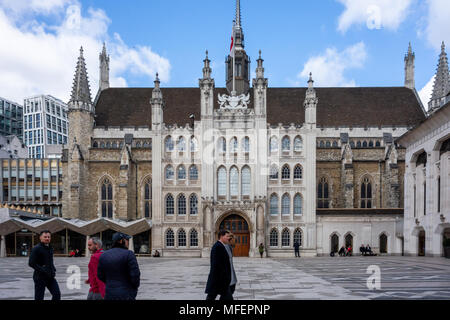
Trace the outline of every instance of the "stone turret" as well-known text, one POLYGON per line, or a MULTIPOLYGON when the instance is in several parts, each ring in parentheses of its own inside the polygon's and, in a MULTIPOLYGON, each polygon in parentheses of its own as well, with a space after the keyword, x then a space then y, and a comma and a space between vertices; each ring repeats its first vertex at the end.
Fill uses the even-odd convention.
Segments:
POLYGON ((312 73, 310 73, 310 76, 308 82, 308 89, 307 89, 304 103, 305 111, 305 121, 306 125, 312 128, 316 128, 316 112, 318 101, 318 99, 316 95, 316 92, 313 86, 314 81, 312 79, 312 73))
POLYGON ((85 174, 87 165, 86 160, 89 160, 89 149, 91 145, 91 139, 93 135, 94 117, 94 108, 92 102, 86 66, 83 54, 83 48, 81 47, 79 56, 76 67, 72 91, 70 100, 68 104, 69 134, 67 157, 67 170, 64 174, 68 181, 65 185, 63 196, 63 214, 65 218, 86 219, 92 218, 88 209, 88 205, 84 200, 86 191, 88 187, 87 178, 85 174))
POLYGON ((259 52, 259 57, 257 61, 256 76, 253 80, 254 100, 255 114, 266 114, 266 100, 268 84, 268 79, 264 77, 264 72, 263 61, 264 61, 261 57, 261 49, 259 52))
POLYGON ((203 61, 204 65, 203 70, 203 77, 199 81, 199 85, 201 93, 201 116, 211 116, 213 113, 214 103, 213 99, 214 99, 213 95, 214 91, 215 83, 214 79, 211 78, 212 72, 210 65, 210 61, 208 57, 208 51, 206 51, 206 56, 203 61))
POLYGON ((107 45, 103 44, 103 49, 100 55, 99 54, 100 68, 100 75, 99 86, 99 90, 102 91, 110 87, 109 80, 109 66, 110 58, 106 51, 106 46, 107 45))
POLYGON ((152 130, 159 130, 162 128, 163 120, 163 107, 164 105, 162 93, 160 87, 160 81, 158 75, 158 73, 156 73, 156 77, 154 83, 154 88, 152 92, 152 97, 150 101, 151 106, 152 110, 152 130))
POLYGON ((405 56, 404 60, 405 62, 405 87, 412 89, 416 88, 415 87, 415 54, 416 53, 412 52, 411 43, 409 43, 408 52, 405 56))

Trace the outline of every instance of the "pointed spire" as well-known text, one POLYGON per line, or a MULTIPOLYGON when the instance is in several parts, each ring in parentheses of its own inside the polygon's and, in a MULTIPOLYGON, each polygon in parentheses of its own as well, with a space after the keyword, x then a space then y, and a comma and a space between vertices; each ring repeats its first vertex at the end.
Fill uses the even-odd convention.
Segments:
POLYGON ((313 85, 314 84, 314 80, 312 78, 312 74, 310 71, 308 83, 308 88, 306 92, 305 102, 308 102, 310 105, 312 101, 313 102, 316 101, 316 92, 313 85))
POLYGON ((241 15, 240 0, 236 0, 236 16, 234 21, 233 22, 233 27, 235 38, 234 40, 235 42, 236 51, 244 48, 244 35, 242 30, 241 19, 241 15))
POLYGON ((210 67, 210 61, 208 57, 208 50, 206 50, 206 58, 202 61, 204 62, 203 73, 203 79, 210 79, 211 77, 212 69, 210 67))
POLYGON ((240 4, 240 0, 236 0, 236 20, 235 18, 236 23, 236 27, 239 28, 241 27, 241 17, 240 4))
POLYGON ((257 60, 256 76, 257 80, 259 78, 264 78, 264 74, 263 61, 264 61, 261 56, 261 50, 259 50, 259 58, 257 60))
POLYGON ((441 104, 441 102, 444 102, 446 97, 450 91, 450 76, 447 55, 445 51, 445 45, 443 41, 441 47, 441 52, 439 57, 439 61, 436 73, 433 89, 431 100, 429 103, 429 108, 431 109, 438 108, 441 104))
POLYGON ((312 78, 312 72, 310 72, 309 76, 308 85, 308 89, 313 89, 313 84, 314 82, 312 78))
POLYGON ((161 104, 162 102, 162 94, 160 88, 160 82, 159 77, 157 72, 156 75, 154 82, 154 88, 152 92, 152 96, 151 103, 154 104, 161 104))
POLYGON ((404 86, 408 88, 413 89, 415 88, 415 59, 415 55, 413 51, 412 52, 411 42, 409 42, 408 51, 404 58, 405 66, 405 82, 404 86))
POLYGON ((106 89, 110 87, 109 82, 109 66, 110 58, 107 54, 105 41, 103 44, 103 48, 101 54, 99 55, 100 67, 100 73, 99 90, 101 91, 106 89))
POLYGON ((79 56, 76 68, 71 96, 69 103, 80 106, 89 110, 92 105, 91 95, 85 61, 83 55, 83 46, 80 49, 80 56, 79 56))

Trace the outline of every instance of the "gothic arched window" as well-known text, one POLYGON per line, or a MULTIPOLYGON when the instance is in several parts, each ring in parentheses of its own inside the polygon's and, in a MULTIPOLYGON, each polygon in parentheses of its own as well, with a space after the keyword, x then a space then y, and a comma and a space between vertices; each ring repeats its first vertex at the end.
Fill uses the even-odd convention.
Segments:
POLYGON ((282 142, 282 151, 290 151, 290 138, 288 136, 284 136, 286 137, 283 137, 282 142))
POLYGON ((294 198, 294 215, 301 215, 302 213, 302 198, 300 194, 296 194, 294 198))
POLYGON ((166 232, 166 247, 174 247, 175 245, 174 233, 172 229, 168 229, 166 232))
POLYGON ((273 164, 270 169, 270 179, 274 179, 277 180, 278 178, 278 169, 276 165, 274 164, 273 164))
POLYGON ((290 169, 288 165, 287 164, 282 167, 282 178, 283 180, 290 179, 290 169))
POLYGON ((173 180, 174 178, 174 170, 172 166, 173 165, 168 165, 165 170, 165 179, 168 180, 173 180))
POLYGON ((276 194, 272 194, 270 198, 270 214, 273 215, 278 215, 279 211, 278 206, 278 196, 276 194))
POLYGON ((362 147, 365 148, 369 147, 368 146, 367 141, 363 141, 362 147))
POLYGON ((356 147, 359 148, 361 148, 361 141, 357 141, 356 147))
POLYGON ((277 152, 278 150, 278 141, 277 137, 274 136, 270 138, 269 149, 270 147, 270 152, 277 152))
POLYGON ((302 168, 300 164, 297 164, 294 169, 294 179, 302 179, 302 168))
POLYGON ((278 232, 275 228, 271 230, 270 235, 270 239, 269 243, 271 247, 277 247, 278 245, 278 232))
POLYGON ((105 179, 102 184, 101 189, 101 205, 102 217, 109 218, 113 218, 113 192, 112 183, 107 179, 105 179))
POLYGON ((180 165, 177 170, 177 179, 180 180, 185 180, 186 178, 186 171, 184 166, 182 165, 180 165))
POLYGON ((294 142, 294 151, 298 152, 302 150, 303 146, 302 140, 300 136, 296 136, 298 137, 295 137, 294 142))
POLYGON ((192 215, 197 215, 198 213, 198 199, 196 195, 194 194, 192 194, 189 199, 189 203, 190 209, 189 214, 192 215))
POLYGON ((324 177, 323 177, 319 180, 318 189, 318 197, 317 195, 318 201, 318 208, 329 208, 329 187, 328 180, 324 177))
POLYGON ((199 180, 198 179, 198 170, 196 165, 192 165, 189 169, 189 179, 193 181, 199 180))
POLYGON ((190 247, 197 247, 198 245, 198 232, 194 229, 193 228, 190 232, 190 247))
POLYGON ((237 153, 238 149, 238 141, 236 137, 233 137, 230 141, 230 152, 235 153, 237 153))
POLYGON ((282 232, 282 245, 283 247, 291 245, 290 244, 290 232, 288 228, 285 228, 282 232))
POLYGON ((190 140, 190 151, 193 152, 199 151, 198 150, 198 142, 197 140, 193 135, 190 140))
POLYGON ((376 147, 380 147, 380 141, 376 141, 375 145, 376 147))
POLYGON ((225 167, 220 167, 218 170, 218 196, 220 196, 225 197, 226 195, 227 184, 226 179, 226 171, 225 167))
POLYGON ((151 202, 152 198, 151 187, 151 180, 149 179, 145 182, 144 187, 144 199, 143 197, 144 205, 144 217, 149 218, 151 218, 151 202))
POLYGON ((242 141, 243 150, 245 153, 249 153, 250 151, 250 141, 249 137, 244 137, 242 141))
POLYGON ((173 140, 171 136, 168 136, 165 140, 165 151, 168 152, 172 152, 174 148, 174 144, 173 140))
POLYGON ((284 215, 289 215, 290 213, 290 197, 287 193, 283 195, 282 200, 282 212, 280 212, 284 215))
POLYGON ((184 137, 180 136, 177 141, 177 147, 178 151, 183 152, 186 150, 186 142, 184 137))
POLYGON ((372 208, 372 184, 369 178, 365 177, 362 181, 361 186, 361 208, 372 208))
POLYGON ((166 197, 166 202, 165 200, 166 208, 166 215, 173 215, 174 213, 174 199, 172 195, 170 194, 169 193, 166 197))
POLYGON ((239 194, 239 175, 238 170, 236 167, 232 167, 230 171, 230 195, 233 196, 238 196, 239 194))
POLYGON ((178 215, 186 215, 186 198, 183 193, 178 196, 178 201, 177 205, 178 209, 178 215))
POLYGON ((241 175, 242 183, 242 195, 245 196, 250 196, 251 190, 251 177, 250 168, 246 166, 242 169, 242 177, 241 175))
POLYGON ((295 242, 293 243, 298 242, 301 247, 302 245, 302 232, 300 228, 297 228, 294 232, 293 237, 294 241, 295 242))
POLYGON ((180 229, 178 232, 178 247, 186 247, 186 231, 185 233, 184 229, 180 229))
POLYGON ((218 147, 219 153, 226 153, 226 141, 224 137, 220 137, 222 138, 219 138, 218 143, 218 147))

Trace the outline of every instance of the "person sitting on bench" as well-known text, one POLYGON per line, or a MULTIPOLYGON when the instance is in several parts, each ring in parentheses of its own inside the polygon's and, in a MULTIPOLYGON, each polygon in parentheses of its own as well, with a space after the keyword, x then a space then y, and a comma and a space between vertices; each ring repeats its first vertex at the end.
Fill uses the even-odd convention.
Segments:
POLYGON ((345 256, 346 252, 345 248, 343 247, 345 246, 342 246, 338 253, 340 257, 341 256, 345 256))
POLYGON ((360 248, 360 252, 362 256, 363 254, 365 256, 367 251, 366 250, 366 249, 363 244, 361 244, 360 248))
POLYGON ((368 254, 372 256, 373 255, 374 255, 372 250, 369 244, 368 243, 365 249, 366 253, 370 253, 368 254))

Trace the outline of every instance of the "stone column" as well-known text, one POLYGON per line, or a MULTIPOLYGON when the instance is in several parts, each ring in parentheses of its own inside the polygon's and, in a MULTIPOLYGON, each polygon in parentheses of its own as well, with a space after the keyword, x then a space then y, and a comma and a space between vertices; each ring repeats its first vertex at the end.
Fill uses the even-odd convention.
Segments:
POLYGON ((6 257, 6 237, 2 235, 1 237, 0 244, 0 258, 2 258, 6 257))
POLYGON ((90 236, 86 236, 86 244, 85 253, 85 257, 88 258, 91 256, 90 252, 88 248, 88 242, 90 238, 90 236))
POLYGON ((133 238, 132 236, 129 240, 129 247, 128 247, 130 251, 134 252, 134 245, 133 238))

